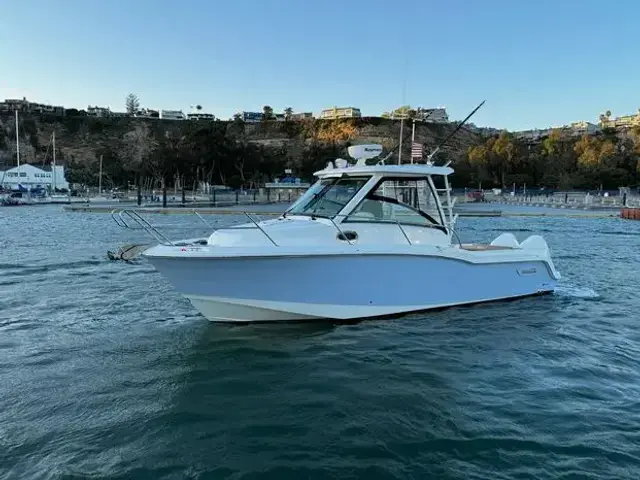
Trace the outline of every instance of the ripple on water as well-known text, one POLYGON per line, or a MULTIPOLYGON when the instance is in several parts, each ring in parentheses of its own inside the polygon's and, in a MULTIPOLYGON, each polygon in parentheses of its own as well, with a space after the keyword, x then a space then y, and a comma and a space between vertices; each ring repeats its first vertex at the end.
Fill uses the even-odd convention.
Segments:
POLYGON ((17 478, 449 478, 480 479, 567 478, 640 478, 640 334, 637 328, 637 264, 640 252, 629 247, 640 232, 639 224, 612 219, 506 218, 461 220, 459 231, 465 241, 490 240, 502 231, 514 231, 519 240, 543 232, 563 276, 556 295, 351 324, 335 323, 233 326, 210 325, 144 261, 128 264, 108 262, 105 253, 119 244, 140 241, 138 232, 120 231, 106 216, 61 213, 55 207, 0 211, 3 226, 0 269, 0 477, 17 478))

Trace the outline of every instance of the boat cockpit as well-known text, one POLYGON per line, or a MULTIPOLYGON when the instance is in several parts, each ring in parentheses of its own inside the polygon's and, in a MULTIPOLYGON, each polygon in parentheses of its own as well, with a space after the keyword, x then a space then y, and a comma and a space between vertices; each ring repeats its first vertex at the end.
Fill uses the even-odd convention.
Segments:
POLYGON ((443 209, 431 176, 430 168, 443 168, 418 165, 410 171, 405 170, 412 167, 405 166, 357 167, 345 168, 343 172, 332 170, 317 172, 319 180, 285 211, 284 217, 301 216, 330 219, 346 228, 350 224, 366 223, 373 224, 389 224, 432 228, 448 234, 448 226, 443 209))

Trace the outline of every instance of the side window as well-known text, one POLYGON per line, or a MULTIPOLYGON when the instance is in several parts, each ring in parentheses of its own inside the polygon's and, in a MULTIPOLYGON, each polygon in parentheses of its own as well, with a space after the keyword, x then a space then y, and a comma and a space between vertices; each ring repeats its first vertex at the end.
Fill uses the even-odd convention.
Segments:
POLYGON ((416 225, 441 225, 441 219, 432 190, 426 180, 385 179, 376 189, 365 197, 346 220, 354 222, 387 222, 416 225))

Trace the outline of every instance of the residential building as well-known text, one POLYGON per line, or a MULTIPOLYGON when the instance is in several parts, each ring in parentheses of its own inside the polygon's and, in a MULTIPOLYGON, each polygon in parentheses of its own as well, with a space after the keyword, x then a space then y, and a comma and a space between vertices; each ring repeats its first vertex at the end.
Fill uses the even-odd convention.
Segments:
POLYGON ((160 116, 159 111, 150 109, 143 108, 136 111, 136 112, 133 117, 140 118, 159 118, 160 116))
POLYGON ((198 120, 213 121, 215 120, 215 116, 213 114, 197 112, 195 113, 191 113, 187 114, 187 119, 192 120, 198 120))
POLYGON ((97 106, 93 107, 89 105, 87 108, 87 115, 91 116, 102 117, 108 117, 112 115, 112 112, 111 112, 109 107, 99 107, 97 106))
POLYGON ((535 142, 539 141, 543 138, 547 137, 551 133, 551 129, 533 129, 529 130, 514 132, 514 137, 519 140, 535 142))
POLYGON ((29 107, 29 103, 24 96, 23 99, 5 99, 5 101, 0 104, 0 111, 17 111, 26 113, 30 111, 29 107))
POLYGON ((640 126, 640 112, 637 114, 618 117, 612 119, 607 116, 603 115, 600 116, 600 126, 604 128, 625 129, 640 126))
POLYGON ((47 115, 51 115, 64 116, 65 111, 64 107, 36 103, 27 101, 26 96, 21 99, 5 99, 5 101, 0 103, 0 112, 9 112, 18 111, 24 113, 29 113, 47 115))
POLYGON ((64 166, 60 165, 53 166, 42 166, 38 167, 31 164, 22 164, 22 165, 14 167, 0 173, 0 185, 5 188, 17 189, 19 185, 25 187, 39 187, 55 189, 69 189, 69 184, 65 177, 64 166))
POLYGON ((359 108, 351 107, 333 107, 333 108, 321 110, 320 119, 328 119, 351 118, 359 118, 362 116, 359 108))
POLYGON ((184 113, 180 110, 177 111, 173 110, 160 110, 159 118, 167 120, 185 120, 186 118, 184 113))
POLYGON ((312 112, 303 112, 299 113, 292 113, 291 118, 291 120, 297 121, 302 120, 309 119, 313 119, 314 117, 312 112))
POLYGON ((244 112, 240 112, 240 117, 244 122, 249 123, 256 123, 261 121, 263 116, 263 112, 246 112, 242 111, 244 112))
POLYGON ((574 122, 570 124, 565 127, 570 135, 592 135, 597 133, 601 131, 601 129, 598 125, 585 121, 580 121, 578 122, 574 122))
POLYGON ((426 109, 421 107, 416 110, 416 120, 420 120, 429 123, 449 123, 449 118, 445 108, 428 108, 426 109))

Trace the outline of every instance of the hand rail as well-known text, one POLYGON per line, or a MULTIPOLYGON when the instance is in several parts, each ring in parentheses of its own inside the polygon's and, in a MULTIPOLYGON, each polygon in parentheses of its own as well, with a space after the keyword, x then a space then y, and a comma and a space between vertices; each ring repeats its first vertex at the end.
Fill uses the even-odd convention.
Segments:
POLYGON ((407 241, 409 245, 412 245, 412 243, 409 238, 404 229, 396 219, 396 222, 395 222, 401 231, 407 241))
POLYGON ((166 242, 170 245, 174 245, 174 243, 149 222, 141 216, 138 212, 131 210, 125 210, 119 214, 121 215, 124 214, 128 216, 142 227, 142 228, 153 236, 162 243, 166 242))
POLYGON ((194 210, 191 211, 208 227, 213 229, 214 227, 207 222, 199 213, 194 210))
MULTIPOLYGON (((159 230, 158 226, 153 225, 137 211, 130 209, 112 209, 111 217, 119 227, 132 230, 139 229, 143 230, 160 243, 168 245, 176 245, 173 241, 159 230)), ((318 217, 329 221, 334 226, 341 238, 345 239, 350 246, 356 244, 346 236, 344 231, 334 218, 347 217, 355 218, 355 223, 370 223, 395 224, 398 228, 409 245, 413 244, 406 230, 398 219, 385 219, 373 220, 368 217, 360 217, 356 214, 346 215, 337 215, 333 218, 318 217)), ((232 230, 256 228, 266 237, 273 246, 280 247, 277 243, 248 211, 237 211, 232 214, 246 216, 252 225, 239 225, 216 228, 212 225, 198 212, 194 210, 188 210, 183 213, 195 215, 206 227, 216 231, 223 230, 232 230)), ((461 239, 453 227, 454 221, 444 226, 450 237, 456 239, 458 244, 462 246, 461 239)), ((426 223, 414 225, 418 227, 442 230, 443 225, 426 223)), ((260 215, 279 215, 281 214, 261 211, 260 215)))
POLYGON ((329 219, 334 226, 335 226, 339 233, 340 238, 344 238, 348 243, 349 245, 353 245, 352 241, 348 239, 348 238, 340 228, 331 217, 329 219))
POLYGON ((251 216, 247 211, 243 212, 264 235, 269 239, 274 246, 278 247, 278 245, 272 238, 272 237, 267 234, 251 216))

